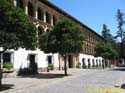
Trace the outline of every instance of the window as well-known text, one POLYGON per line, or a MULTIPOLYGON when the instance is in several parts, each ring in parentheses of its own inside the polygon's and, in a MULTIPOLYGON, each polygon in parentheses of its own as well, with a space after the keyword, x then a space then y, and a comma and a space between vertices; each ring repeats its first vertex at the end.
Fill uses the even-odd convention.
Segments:
POLYGON ((51 30, 47 29, 46 32, 49 32, 51 30))
POLYGON ((52 56, 48 56, 48 64, 52 64, 52 56))
POLYGON ((85 51, 87 54, 87 43, 85 43, 85 51))
POLYGON ((42 28, 39 26, 38 29, 38 35, 40 35, 44 32, 42 28))
POLYGON ((31 3, 28 3, 28 15, 33 16, 33 7, 31 3))
POLYGON ((90 62, 90 59, 88 59, 88 62, 90 62))
POLYGON ((88 60, 88 67, 89 69, 91 65, 90 60, 89 58, 88 60))
POLYGON ((48 12, 46 12, 46 22, 49 23, 50 23, 50 16, 48 12))
POLYGON ((23 1, 21 0, 16 0, 17 4, 16 2, 16 6, 22 8, 23 10, 23 1))
POLYGON ((11 62, 11 53, 4 53, 3 56, 3 63, 7 62, 11 62))
POLYGON ((89 47, 88 49, 89 46, 87 42, 86 49, 87 51, 85 52, 89 53, 89 47))
POLYGON ((43 14, 40 8, 39 7, 37 11, 38 13, 38 18, 39 20, 43 20, 43 14))
POLYGON ((56 19, 54 15, 53 17, 53 25, 55 25, 56 21, 56 19))
POLYGON ((86 54, 86 42, 84 45, 84 51, 86 54))
POLYGON ((85 62, 85 60, 86 59, 82 58, 82 62, 85 62))
POLYGON ((98 62, 98 59, 96 59, 96 62, 98 62))
POLYGON ((29 57, 29 59, 31 63, 35 62, 35 55, 34 54, 30 54, 29 57))

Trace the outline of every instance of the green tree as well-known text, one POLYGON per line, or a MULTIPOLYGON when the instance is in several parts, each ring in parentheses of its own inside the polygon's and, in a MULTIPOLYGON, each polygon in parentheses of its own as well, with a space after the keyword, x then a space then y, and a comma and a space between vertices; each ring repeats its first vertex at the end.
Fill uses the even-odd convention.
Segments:
POLYGON ((110 32, 110 28, 109 30, 106 24, 103 24, 102 35, 102 36, 105 40, 106 45, 107 44, 110 44, 117 52, 118 50, 117 44, 114 37, 110 32))
POLYGON ((115 45, 115 41, 114 38, 110 32, 110 28, 109 30, 106 24, 103 24, 102 35, 102 36, 105 40, 105 43, 115 45))
MULTIPOLYGON (((33 23, 29 21, 29 19, 25 14, 23 10, 19 8, 14 6, 13 4, 13 0, 2 0, 4 1, 0 1, 0 46, 1 50, 0 51, 0 55, 6 51, 6 50, 11 49, 16 49, 21 48, 30 49, 32 50, 36 48, 37 46, 37 42, 36 44, 37 38, 36 29, 33 23)), ((2 74, 0 74, 0 87, 1 89, 1 81, 2 77, 1 76, 2 74)), ((3 72, 0 71, 0 72, 1 73, 3 72)), ((1 70, 1 67, 0 69, 1 70)))
POLYGON ((118 57, 118 53, 116 51, 112 46, 112 45, 101 42, 102 43, 97 43, 95 49, 95 56, 100 56, 106 59, 114 59, 118 57))
POLYGON ((62 55, 64 57, 65 61, 64 60, 65 64, 65 75, 67 75, 67 68, 66 63, 67 57, 69 53, 75 53, 73 54, 81 52, 83 48, 84 35, 83 32, 80 27, 75 24, 71 21, 67 19, 62 19, 64 20, 59 20, 54 27, 53 30, 47 33, 45 33, 41 36, 40 41, 40 49, 47 53, 51 53, 50 52, 54 53, 58 53, 62 55))
POLYGON ((118 54, 116 50, 113 48, 111 44, 107 44, 103 42, 99 43, 97 43, 95 47, 95 55, 96 57, 100 56, 104 58, 105 59, 111 59, 109 60, 113 59, 117 59, 118 58, 118 54))
POLYGON ((124 60, 125 58, 125 37, 123 40, 123 50, 122 48, 123 55, 124 60))
POLYGON ((120 38, 120 58, 123 58, 123 50, 122 52, 123 46, 123 40, 125 37, 125 32, 123 28, 123 26, 125 23, 124 17, 124 13, 119 9, 118 8, 116 16, 118 24, 118 28, 117 26, 118 29, 116 38, 120 38))
POLYGON ((108 43, 109 38, 110 34, 110 30, 108 29, 106 24, 103 24, 102 35, 102 36, 105 40, 106 43, 108 43))

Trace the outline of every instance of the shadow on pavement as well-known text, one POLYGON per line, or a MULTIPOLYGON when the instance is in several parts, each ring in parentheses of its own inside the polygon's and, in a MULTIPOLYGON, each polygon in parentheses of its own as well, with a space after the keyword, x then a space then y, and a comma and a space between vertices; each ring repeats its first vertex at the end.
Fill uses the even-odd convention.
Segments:
POLYGON ((115 68, 109 70, 120 71, 125 71, 125 67, 119 67, 121 68, 115 68))
POLYGON ((0 90, 1 91, 10 90, 8 89, 13 89, 14 85, 12 84, 2 84, 2 90, 0 90))
MULTIPOLYGON (((47 79, 58 78, 62 78, 66 76, 64 74, 60 74, 50 73, 38 73, 40 74, 32 75, 20 75, 22 79, 23 78, 28 78, 26 77, 30 78, 34 78, 43 79, 47 79)), ((71 74, 68 74, 68 76, 71 76, 71 74)))

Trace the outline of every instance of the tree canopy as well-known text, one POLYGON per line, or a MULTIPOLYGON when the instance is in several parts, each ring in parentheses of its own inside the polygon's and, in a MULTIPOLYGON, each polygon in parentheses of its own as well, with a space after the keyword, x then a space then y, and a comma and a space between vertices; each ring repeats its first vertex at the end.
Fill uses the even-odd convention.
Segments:
MULTIPOLYGON (((35 49, 37 45, 37 35, 35 25, 29 20, 28 16, 26 16, 23 10, 13 5, 13 0, 3 0, 1 1, 0 2, 0 48, 2 48, 2 50, 0 50, 0 55, 8 49, 16 49, 20 48, 31 49, 35 49)), ((0 91, 1 89, 1 82, 2 76, 1 63, 0 65, 0 91)))
POLYGON ((97 43, 95 49, 95 56, 100 56, 106 59, 116 59, 118 57, 118 53, 117 52, 112 46, 112 45, 104 43, 105 42, 100 42, 102 43, 97 43))
POLYGON ((102 36, 105 40, 106 44, 108 42, 110 34, 110 30, 108 28, 106 24, 103 24, 102 32, 102 36))
POLYGON ((123 28, 123 27, 125 23, 124 17, 124 13, 119 9, 118 8, 116 15, 118 25, 117 28, 118 28, 117 35, 116 37, 120 37, 121 41, 122 42, 125 37, 125 32, 123 28))
POLYGON ((28 49, 34 49, 36 48, 36 44, 37 38, 36 29, 33 23, 29 20, 28 16, 26 16, 23 10, 19 8, 14 6, 12 0, 4 0, 0 2, 0 48, 1 46, 4 50, 9 49, 18 49, 20 47, 28 49))
POLYGON ((124 17, 124 13, 119 9, 118 8, 116 15, 118 26, 117 27, 118 29, 116 37, 117 38, 121 39, 120 40, 120 45, 118 45, 119 48, 120 58, 125 58, 123 50, 124 48, 124 44, 125 32, 124 27, 123 29, 125 22, 124 17))
POLYGON ((110 29, 107 28, 109 27, 105 24, 103 24, 102 32, 102 36, 105 40, 105 43, 114 45, 114 47, 116 43, 114 39, 114 38, 110 32, 110 29))
POLYGON ((78 53, 82 51, 83 47, 84 36, 83 32, 80 28, 80 27, 70 21, 66 19, 62 20, 59 20, 54 27, 52 31, 45 33, 41 36, 40 41, 40 49, 48 53, 52 52, 53 53, 58 53, 62 54, 71 53, 78 53))

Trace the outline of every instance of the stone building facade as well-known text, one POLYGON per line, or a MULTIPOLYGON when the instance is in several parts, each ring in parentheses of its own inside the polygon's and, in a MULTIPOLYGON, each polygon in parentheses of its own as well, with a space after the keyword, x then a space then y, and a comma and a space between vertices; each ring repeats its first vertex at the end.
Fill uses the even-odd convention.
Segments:
MULTIPOLYGON (((83 30, 85 35, 85 44, 83 45, 84 51, 76 55, 72 54, 71 53, 68 57, 68 62, 67 64, 69 68, 75 68, 79 61, 80 62, 82 66, 84 63, 87 67, 90 63, 92 65, 90 66, 101 65, 102 63, 102 58, 100 57, 96 57, 96 58, 93 56, 94 52, 94 48, 97 42, 103 42, 103 38, 98 34, 90 28, 85 25, 67 13, 58 7, 46 0, 12 0, 14 1, 14 5, 21 8, 25 11, 25 13, 35 25, 36 26, 38 30, 38 34, 41 33, 51 31, 52 27, 54 26, 56 21, 65 17, 71 20, 75 23, 79 25, 83 30)), ((16 51, 12 50, 9 50, 5 53, 2 55, 1 60, 3 63, 4 61, 3 57, 4 58, 8 56, 8 61, 10 61, 14 64, 14 68, 27 67, 30 61, 31 56, 33 60, 37 62, 39 68, 41 68, 42 72, 48 65, 50 63, 54 64, 54 66, 55 68, 64 69, 64 60, 58 53, 56 54, 46 54, 38 49, 34 51, 27 51, 24 49, 20 49, 16 51)))

